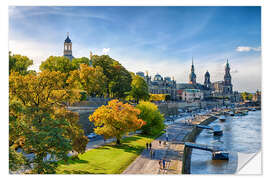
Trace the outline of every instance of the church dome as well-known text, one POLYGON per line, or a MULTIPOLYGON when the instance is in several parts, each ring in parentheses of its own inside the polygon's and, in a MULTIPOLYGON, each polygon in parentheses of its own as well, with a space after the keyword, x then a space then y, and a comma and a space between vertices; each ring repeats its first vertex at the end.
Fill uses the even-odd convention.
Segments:
POLYGON ((157 73, 154 77, 154 81, 159 81, 163 80, 162 76, 158 74, 157 73))

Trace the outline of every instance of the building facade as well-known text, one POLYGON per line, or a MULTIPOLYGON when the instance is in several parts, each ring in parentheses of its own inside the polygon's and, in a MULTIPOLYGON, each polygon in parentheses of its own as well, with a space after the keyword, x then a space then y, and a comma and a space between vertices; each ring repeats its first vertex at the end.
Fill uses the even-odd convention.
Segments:
POLYGON ((166 94, 170 95, 172 101, 173 100, 177 100, 177 94, 176 85, 176 80, 175 82, 174 78, 168 77, 163 77, 159 74, 158 73, 154 76, 153 80, 151 76, 150 75, 149 77, 147 72, 146 75, 142 71, 135 73, 145 79, 145 82, 146 80, 148 86, 148 90, 150 94, 166 94))

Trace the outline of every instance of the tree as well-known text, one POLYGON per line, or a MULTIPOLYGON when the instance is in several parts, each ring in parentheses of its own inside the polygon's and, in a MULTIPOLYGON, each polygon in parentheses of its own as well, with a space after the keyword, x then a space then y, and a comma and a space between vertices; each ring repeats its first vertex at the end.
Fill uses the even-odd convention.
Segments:
POLYGON ((131 84, 132 78, 129 72, 117 61, 111 58, 107 55, 104 55, 100 56, 94 55, 92 58, 93 67, 97 67, 98 66, 102 67, 104 75, 105 75, 107 79, 106 84, 106 90, 109 97, 114 98, 124 98, 131 89, 131 84))
POLYGON ((139 114, 138 118, 139 118, 146 122, 146 124, 142 126, 142 132, 145 134, 151 135, 155 135, 161 132, 164 128, 164 118, 162 114, 160 112, 157 106, 153 103, 145 101, 142 101, 135 107, 139 109, 141 113, 139 114))
POLYGON ((74 87, 80 88, 81 89, 87 92, 88 95, 93 96, 97 96, 95 95, 102 96, 106 91, 106 77, 103 73, 103 72, 102 68, 98 66, 94 68, 95 67, 89 67, 89 66, 85 64, 81 64, 79 70, 72 71, 70 74, 71 74, 67 81, 68 83, 74 87))
MULTIPOLYGON (((9 115, 9 137, 10 157, 18 156, 13 152, 20 147, 25 153, 33 153, 35 157, 31 160, 27 160, 34 166, 32 173, 54 173, 55 162, 43 160, 49 154, 57 160, 67 159, 67 154, 71 149, 80 153, 84 152, 86 145, 88 141, 78 123, 78 114, 67 110, 66 105, 77 101, 80 97, 79 93, 62 85, 66 82, 63 81, 65 74, 58 72, 45 70, 36 75, 34 74, 28 74, 23 76, 18 73, 11 73, 9 80, 9 96, 10 100, 9 115)), ((19 167, 20 164, 24 164, 23 161, 12 161, 12 157, 11 159, 12 167, 19 167)), ((20 156, 24 156, 23 154, 19 154, 20 156)))
POLYGON ((148 86, 144 79, 141 77, 137 75, 135 75, 131 78, 133 78, 131 85, 131 90, 129 94, 129 95, 135 99, 138 104, 139 100, 147 100, 149 99, 148 86))
POLYGON ((75 69, 79 69, 81 64, 84 64, 89 66, 90 64, 90 60, 89 59, 85 57, 80 57, 82 58, 73 58, 72 60, 72 64, 77 68, 75 69))
POLYGON ((33 60, 31 60, 26 56, 18 55, 20 54, 11 55, 11 51, 9 54, 9 75, 12 72, 17 72, 23 75, 24 75, 28 73, 28 70, 29 66, 33 65, 33 60))
POLYGON ((40 68, 41 71, 47 70, 52 71, 59 71, 63 73, 67 73, 67 74, 72 71, 77 69, 76 65, 66 57, 62 56, 51 56, 41 63, 40 68))
POLYGON ((244 101, 248 100, 252 100, 253 96, 252 94, 247 92, 243 92, 242 94, 241 92, 241 96, 244 101))
POLYGON ((93 122, 96 128, 94 130, 96 134, 102 135, 106 138, 114 137, 117 139, 116 144, 120 144, 120 141, 123 135, 129 132, 135 131, 136 130, 140 128, 144 125, 144 121, 140 119, 137 117, 140 113, 140 111, 129 104, 125 104, 115 99, 116 100, 113 100, 109 101, 108 105, 104 105, 100 107, 91 115, 89 117, 90 122, 93 122))

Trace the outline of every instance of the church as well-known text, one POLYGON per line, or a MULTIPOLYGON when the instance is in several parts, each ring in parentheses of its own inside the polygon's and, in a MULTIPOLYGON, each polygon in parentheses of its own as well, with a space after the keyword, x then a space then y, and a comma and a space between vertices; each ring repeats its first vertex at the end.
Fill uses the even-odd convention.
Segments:
POLYGON ((64 57, 66 57, 71 60, 74 58, 72 54, 72 43, 70 38, 69 37, 69 33, 67 33, 67 36, 64 42, 64 57))
POLYGON ((204 76, 204 83, 202 84, 196 82, 196 77, 194 63, 192 57, 191 73, 190 71, 189 78, 189 82, 187 83, 178 83, 176 87, 178 92, 179 99, 186 101, 202 100, 206 100, 213 97, 218 97, 222 96, 231 97, 233 94, 233 86, 231 82, 230 68, 228 60, 225 67, 225 71, 224 80, 211 83, 210 77, 210 73, 207 70, 204 76))

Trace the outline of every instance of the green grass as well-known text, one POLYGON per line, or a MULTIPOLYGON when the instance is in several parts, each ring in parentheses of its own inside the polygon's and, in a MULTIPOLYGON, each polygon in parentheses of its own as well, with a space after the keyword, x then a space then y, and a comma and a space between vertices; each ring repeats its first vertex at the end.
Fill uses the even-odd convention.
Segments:
POLYGON ((73 160, 69 159, 66 163, 60 161, 56 170, 57 174, 121 174, 128 166, 130 164, 139 156, 145 147, 146 142, 150 142, 158 136, 154 137, 139 135, 133 135, 135 136, 123 138, 121 145, 115 145, 115 143, 108 144, 95 149, 91 149, 83 154, 79 155, 77 160, 73 160))

